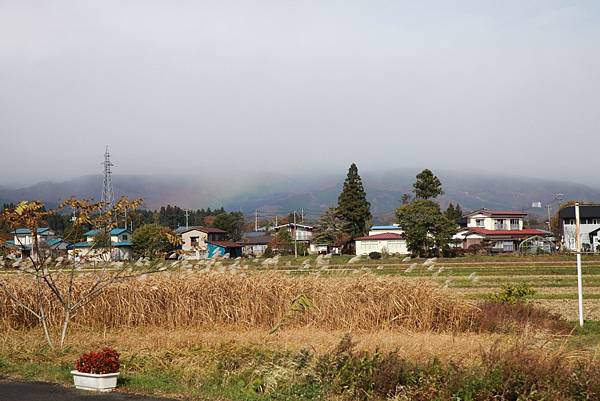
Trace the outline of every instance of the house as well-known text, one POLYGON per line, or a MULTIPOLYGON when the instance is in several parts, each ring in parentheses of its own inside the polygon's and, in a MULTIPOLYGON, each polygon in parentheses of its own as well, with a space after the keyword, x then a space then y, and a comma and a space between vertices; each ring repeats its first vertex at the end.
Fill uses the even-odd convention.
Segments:
MULTIPOLYGON (((579 205, 580 215, 580 235, 582 247, 584 251, 600 252, 600 205, 579 205)), ((572 251, 576 251, 576 235, 575 212, 575 206, 569 206, 559 210, 559 216, 561 227, 563 234, 562 242, 565 249, 572 251)))
POLYGON ((355 243, 355 249, 356 255, 367 255, 372 252, 386 253, 391 254, 407 254, 409 253, 404 232, 399 225, 389 225, 387 226, 375 226, 371 227, 367 236, 359 237, 354 239, 355 243))
POLYGON ((181 246, 182 254, 185 259, 191 259, 196 260, 210 258, 214 253, 209 252, 209 242, 214 242, 226 241, 227 232, 218 228, 198 226, 190 226, 188 227, 179 227, 175 230, 175 234, 181 239, 181 246))
POLYGON ((308 242, 312 240, 314 227, 308 225, 293 223, 289 223, 287 224, 279 225, 274 227, 273 229, 276 233, 281 230, 286 230, 290 231, 292 240, 304 242, 308 242))
POLYGON ((465 215, 467 222, 467 226, 454 235, 453 239, 457 247, 461 247, 467 249, 472 246, 483 243, 489 243, 493 252, 512 252, 518 250, 518 245, 524 240, 534 236, 546 237, 549 233, 543 230, 524 228, 524 219, 528 214, 520 211, 494 210, 481 209, 465 215))
POLYGON ((272 240, 272 236, 267 233, 263 231, 255 231, 253 232, 247 232, 242 234, 242 241, 243 249, 242 247, 243 254, 247 255, 258 256, 262 255, 266 250, 272 240))
MULTIPOLYGON (((37 243, 40 249, 45 255, 57 256, 66 252, 67 247, 69 243, 55 236, 55 232, 47 227, 42 227, 37 229, 37 243)), ((19 254, 19 257, 29 257, 32 253, 32 249, 35 245, 35 239, 32 231, 28 228, 18 228, 12 232, 13 236, 13 239, 4 242, 4 246, 14 251, 19 254)), ((35 258, 35 251, 33 254, 35 258)))
POLYGON ((309 248, 309 254, 313 255, 316 254, 326 254, 341 255, 341 247, 334 245, 322 243, 317 243, 311 242, 309 248))
POLYGON ((96 229, 90 230, 83 234, 86 240, 70 245, 68 252, 69 256, 76 260, 83 258, 93 261, 121 261, 133 259, 133 248, 131 240, 131 233, 128 229, 122 228, 114 228, 107 234, 110 238, 110 247, 97 245, 96 243, 97 239, 103 232, 96 229))
POLYGON ((222 257, 228 254, 230 258, 236 258, 242 256, 242 244, 236 242, 230 241, 225 241, 207 240, 207 256, 209 260, 215 257, 222 257))

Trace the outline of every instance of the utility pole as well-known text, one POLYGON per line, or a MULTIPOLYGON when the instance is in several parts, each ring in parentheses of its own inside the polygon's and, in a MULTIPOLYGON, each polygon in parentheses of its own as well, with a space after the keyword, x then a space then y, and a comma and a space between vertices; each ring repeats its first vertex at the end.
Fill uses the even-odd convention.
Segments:
POLYGON ((301 208, 301 223, 305 222, 304 221, 304 210, 305 209, 301 208))
POLYGON ((255 209, 255 232, 259 231, 258 230, 258 209, 255 209))
POLYGON ((550 210, 551 206, 549 203, 547 206, 546 204, 547 209, 548 221, 548 231, 551 231, 551 214, 550 210))
POLYGON ((187 208, 185 211, 186 227, 186 229, 189 228, 189 211, 187 208))
POLYGON ((578 294, 578 301, 579 323, 580 327, 583 327, 584 322, 583 315, 583 301, 582 278, 581 255, 581 248, 580 225, 580 215, 579 204, 578 201, 575 205, 576 234, 576 252, 577 272, 578 294))
POLYGON ((294 230, 292 231, 294 236, 294 248, 295 258, 299 257, 298 256, 297 247, 297 236, 296 217, 296 211, 294 211, 294 230))
POLYGON ((125 223, 124 226, 126 230, 128 226, 127 221, 127 208, 125 208, 124 215, 125 222, 123 223, 125 223))

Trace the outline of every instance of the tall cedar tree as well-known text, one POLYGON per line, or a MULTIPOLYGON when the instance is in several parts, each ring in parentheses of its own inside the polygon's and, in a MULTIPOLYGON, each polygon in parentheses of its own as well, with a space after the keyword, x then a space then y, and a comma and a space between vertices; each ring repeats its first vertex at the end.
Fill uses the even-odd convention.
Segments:
POLYGON ((371 219, 370 204, 366 198, 366 193, 363 186, 361 178, 359 175, 357 166, 353 163, 350 167, 344 184, 343 189, 339 196, 338 201, 337 213, 342 221, 342 231, 353 237, 364 235, 367 231, 367 227, 371 219))
POLYGON ((444 193, 442 189, 442 185, 439 179, 429 169, 425 169, 416 176, 416 181, 413 185, 413 191, 417 199, 427 199, 434 198, 444 193))

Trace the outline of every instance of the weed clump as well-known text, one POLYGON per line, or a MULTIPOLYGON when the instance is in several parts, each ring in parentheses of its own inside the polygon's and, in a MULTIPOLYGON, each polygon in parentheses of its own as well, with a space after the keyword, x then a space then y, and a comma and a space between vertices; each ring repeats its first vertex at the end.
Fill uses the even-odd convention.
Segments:
POLYGON ((489 296, 490 301, 498 302, 508 304, 514 304, 518 302, 526 302, 534 296, 536 292, 529 284, 525 283, 519 284, 509 284, 503 285, 500 291, 489 296))
POLYGON ((442 362, 435 358, 423 363, 400 357, 397 352, 381 353, 377 351, 372 353, 355 351, 351 337, 347 334, 335 349, 319 358, 314 368, 316 375, 329 394, 334 394, 348 400, 407 400, 422 401, 435 399, 452 400, 591 400, 600 397, 599 366, 591 361, 578 360, 575 364, 570 363, 567 356, 557 352, 549 353, 545 350, 518 344, 506 349, 496 345, 487 350, 482 350, 478 363, 466 365, 454 362, 442 362))

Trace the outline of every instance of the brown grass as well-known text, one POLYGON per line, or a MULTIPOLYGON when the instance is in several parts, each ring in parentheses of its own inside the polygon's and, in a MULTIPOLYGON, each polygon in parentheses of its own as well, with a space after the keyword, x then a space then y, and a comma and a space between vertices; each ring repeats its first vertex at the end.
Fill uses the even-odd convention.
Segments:
MULTIPOLYGON (((336 330, 368 330, 397 329, 442 332, 462 331, 472 328, 477 310, 472 304, 425 282, 388 277, 380 278, 370 275, 325 279, 317 277, 292 277, 274 273, 245 274, 182 272, 172 272, 146 276, 114 285, 79 311, 75 319, 76 324, 89 327, 126 327, 151 326, 167 328, 224 326, 231 327, 268 329, 283 321, 286 327, 306 327, 336 330), (303 294, 311 300, 312 306, 302 312, 290 315, 293 300, 303 294)), ((14 328, 29 327, 37 324, 36 319, 3 296, 0 300, 0 321, 14 328)), ((10 288, 22 299, 32 299, 33 288, 30 280, 22 276, 14 276, 9 279, 10 288)), ((85 290, 92 281, 83 276, 77 279, 77 290, 85 290)), ((55 303, 49 302, 47 308, 48 315, 56 322, 58 310, 55 303)))

